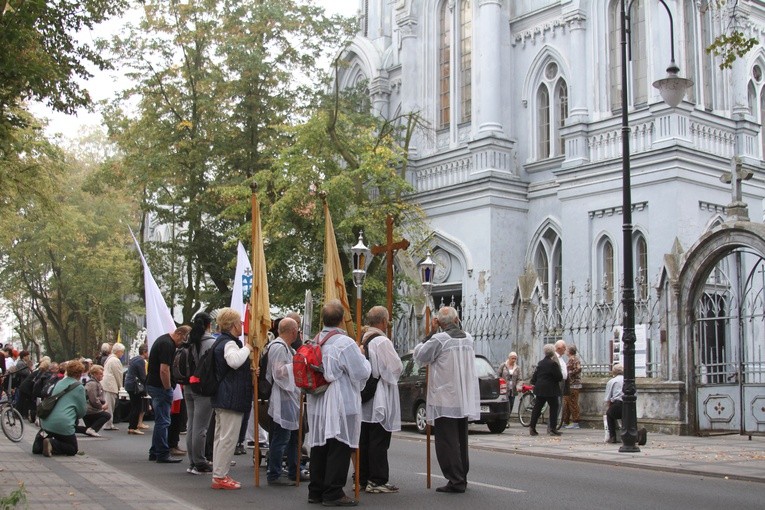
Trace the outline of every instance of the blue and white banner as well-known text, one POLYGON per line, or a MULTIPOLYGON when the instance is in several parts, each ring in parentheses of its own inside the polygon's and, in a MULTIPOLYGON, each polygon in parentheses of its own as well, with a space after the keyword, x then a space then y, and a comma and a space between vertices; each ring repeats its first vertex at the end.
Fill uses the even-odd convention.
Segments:
MULTIPOLYGON (((237 253, 237 263, 233 285, 233 289, 230 307, 240 312, 244 321, 246 310, 246 306, 250 299, 253 281, 253 275, 251 263, 243 244, 239 241, 237 253)), ((239 339, 244 339, 244 333, 239 339)))

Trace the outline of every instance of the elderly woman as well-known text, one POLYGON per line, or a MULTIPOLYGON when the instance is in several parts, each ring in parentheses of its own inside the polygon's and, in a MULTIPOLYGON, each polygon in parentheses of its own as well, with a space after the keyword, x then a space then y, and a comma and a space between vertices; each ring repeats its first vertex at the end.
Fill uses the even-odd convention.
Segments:
POLYGON ((518 355, 514 351, 509 353, 506 361, 501 364, 498 370, 500 377, 505 379, 508 386, 509 408, 512 413, 515 398, 518 393, 518 387, 522 377, 520 368, 517 364, 518 355))
POLYGON ((144 413, 144 401, 146 378, 146 360, 148 357, 148 347, 146 343, 139 345, 138 355, 130 359, 125 379, 125 388, 130 398, 130 409, 128 434, 140 435, 144 435, 143 429, 149 427, 142 425, 142 420, 144 413))
POLYGON ((579 395, 582 387, 582 367, 578 352, 577 346, 572 344, 567 347, 568 360, 567 363, 567 385, 569 390, 568 394, 563 396, 563 407, 562 420, 566 429, 577 429, 581 427, 579 426, 580 412, 579 395))
POLYGON ((239 338, 242 333, 242 319, 240 313, 231 308, 223 308, 218 312, 216 320, 222 332, 212 347, 217 374, 223 374, 216 394, 212 397, 211 404, 215 413, 215 431, 213 455, 213 469, 212 488, 232 490, 241 489, 241 484, 228 475, 244 413, 249 412, 253 398, 253 386, 249 359, 253 350, 250 343, 243 345, 239 338))
POLYGON ((87 406, 86 414, 83 418, 85 426, 76 426, 76 432, 86 434, 93 437, 101 437, 98 432, 106 422, 111 419, 110 413, 106 411, 107 406, 101 382, 104 376, 104 369, 99 365, 93 365, 89 372, 90 378, 85 385, 87 406))
POLYGON ((115 343, 112 348, 111 353, 107 358, 103 367, 104 373, 102 384, 106 399, 107 407, 110 417, 104 426, 104 430, 110 430, 114 431, 119 430, 113 423, 116 405, 119 397, 119 392, 123 379, 123 366, 120 358, 121 358, 125 351, 125 346, 120 343, 115 343))
POLYGON ((84 417, 86 412, 86 401, 85 390, 79 380, 85 368, 79 360, 66 362, 66 375, 56 385, 53 390, 54 395, 67 391, 58 401, 48 417, 40 419, 42 429, 47 436, 43 441, 43 455, 47 457, 54 455, 63 455, 72 456, 77 454, 78 446, 75 431, 75 424, 79 419, 84 417))
POLYGON ((557 419, 561 392, 560 383, 563 379, 561 368, 555 353, 555 348, 553 344, 545 344, 543 348, 544 357, 538 364, 531 381, 534 386, 535 404, 531 414, 530 435, 537 436, 536 425, 545 402, 549 407, 549 414, 548 435, 560 436, 557 430, 557 419))

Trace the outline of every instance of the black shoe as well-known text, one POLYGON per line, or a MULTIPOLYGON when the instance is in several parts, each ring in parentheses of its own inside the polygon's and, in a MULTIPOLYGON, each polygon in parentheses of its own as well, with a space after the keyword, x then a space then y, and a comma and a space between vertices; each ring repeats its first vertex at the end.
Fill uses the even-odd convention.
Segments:
POLYGON ((549 430, 548 433, 548 435, 555 436, 561 436, 561 433, 555 430, 549 430))
POLYGON ((606 442, 610 444, 614 444, 618 443, 617 439, 615 436, 611 436, 606 442))
POLYGON ((155 461, 157 460, 157 456, 153 454, 149 454, 148 460, 151 461, 155 461))
POLYGON ((645 428, 641 428, 639 429, 638 430, 638 445, 643 446, 647 443, 647 429, 645 428))
POLYGON ((311 504, 321 504, 322 502, 321 498, 313 498, 309 497, 308 499, 308 503, 311 504))
POLYGON ((246 449, 242 443, 240 443, 236 445, 236 446, 234 454, 237 455, 243 455, 247 454, 247 453, 246 449))
POLYGON ((337 506, 344 507, 357 506, 359 501, 354 499, 344 496, 338 500, 328 501, 324 501, 321 505, 328 507, 337 506))
POLYGON ((267 484, 271 486, 295 486, 295 481, 291 480, 281 477, 280 477, 273 480, 269 480, 268 479, 267 484))
POLYGON ((183 459, 177 458, 167 457, 169 458, 159 458, 155 461, 158 463, 173 463, 171 464, 179 463, 183 461, 183 459))
POLYGON ((538 432, 534 429, 532 427, 529 431, 530 436, 538 436, 538 432))
POLYGON ((460 489, 448 484, 447 485, 440 487, 436 488, 436 492, 445 493, 464 493, 466 489, 460 489))

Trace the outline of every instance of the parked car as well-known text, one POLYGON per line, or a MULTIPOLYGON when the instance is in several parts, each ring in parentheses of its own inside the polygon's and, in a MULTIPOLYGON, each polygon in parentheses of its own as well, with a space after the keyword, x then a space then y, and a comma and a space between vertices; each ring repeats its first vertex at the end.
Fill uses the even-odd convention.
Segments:
MULTIPOLYGON (((481 355, 475 355, 475 371, 479 380, 480 396, 480 420, 473 422, 486 424, 492 433, 502 433, 506 428, 510 415, 507 380, 499 377, 487 358, 481 355)), ((404 369, 398 383, 400 395, 401 416, 402 422, 415 422, 418 432, 425 433, 426 423, 425 416, 426 388, 426 368, 417 364, 410 353, 401 357, 404 369)))

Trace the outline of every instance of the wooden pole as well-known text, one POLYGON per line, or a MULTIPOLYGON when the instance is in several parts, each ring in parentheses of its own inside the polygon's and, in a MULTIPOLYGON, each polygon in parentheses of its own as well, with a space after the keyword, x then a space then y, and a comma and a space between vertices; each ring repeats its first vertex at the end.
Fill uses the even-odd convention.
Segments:
MULTIPOLYGON (((430 490, 431 486, 431 428, 430 424, 426 422, 426 488, 430 490)), ((426 303, 425 317, 426 321, 425 332, 427 337, 430 333, 430 309, 429 304, 426 303)), ((426 392, 426 399, 429 379, 429 364, 426 367, 426 384, 425 388, 426 392)))
MULTIPOLYGON (((259 416, 258 411, 258 381, 257 370, 259 366, 259 357, 260 351, 255 340, 256 336, 255 327, 256 327, 255 310, 255 270, 257 266, 256 251, 256 245, 258 234, 258 227, 256 224, 257 213, 259 205, 257 199, 257 183, 253 182, 251 185, 251 266, 253 270, 253 283, 250 295, 249 320, 249 325, 247 341, 252 345, 253 349, 250 357, 254 391, 253 396, 254 422, 255 430, 257 432, 259 416)), ((254 479, 255 487, 259 487, 259 461, 255 468, 254 479)), ((255 447, 253 453, 254 459, 259 460, 260 449, 259 448, 259 441, 255 441, 255 447)))
POLYGON ((302 476, 301 470, 302 450, 303 424, 303 417, 304 395, 301 390, 299 402, 300 407, 299 410, 299 423, 298 436, 297 449, 298 457, 296 474, 296 487, 299 487, 302 476))
MULTIPOLYGON (((253 395, 254 424, 255 446, 253 453, 253 462, 255 466, 255 486, 259 488, 259 479, 260 449, 258 433, 259 422, 258 387, 258 374, 260 349, 256 347, 251 356, 252 363, 253 385, 254 390, 253 395)), ((252 320, 255 317, 251 315, 250 328, 252 328, 254 324, 252 320)))
MULTIPOLYGON (((356 341, 358 345, 361 345, 361 340, 362 336, 361 332, 362 322, 362 290, 361 286, 357 286, 356 307, 356 317, 357 321, 356 334, 356 341)), ((354 462, 355 466, 354 473, 354 489, 355 499, 359 500, 360 490, 360 447, 356 447, 354 462)))

